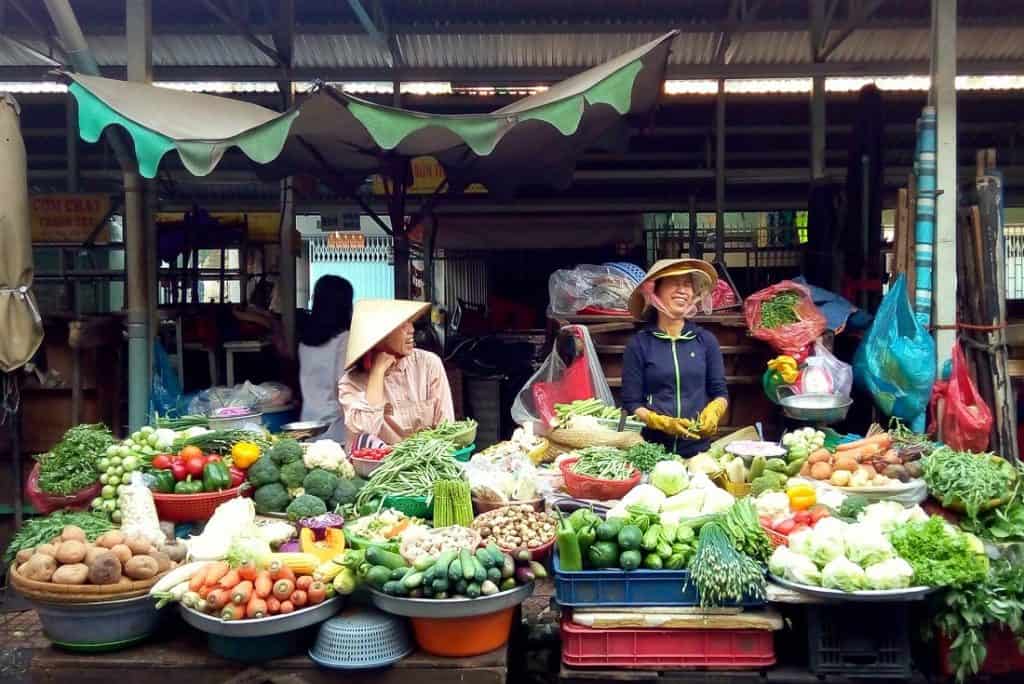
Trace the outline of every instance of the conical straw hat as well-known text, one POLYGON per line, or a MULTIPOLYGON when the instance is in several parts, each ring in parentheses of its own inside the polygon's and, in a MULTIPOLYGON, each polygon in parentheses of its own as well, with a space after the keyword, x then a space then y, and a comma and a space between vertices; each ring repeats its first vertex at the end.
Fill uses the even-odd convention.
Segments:
POLYGON ((663 259, 656 262, 649 270, 644 278, 632 292, 629 301, 629 309, 634 319, 641 319, 647 305, 640 287, 649 281, 671 276, 685 275, 690 274, 694 279, 695 295, 699 298, 710 293, 714 288, 718 279, 717 273, 713 265, 701 259, 685 258, 663 259))
POLYGON ((430 303, 405 300, 362 300, 355 303, 347 342, 345 368, 349 368, 365 354, 376 346, 395 330, 407 322, 417 318, 430 308, 430 303))

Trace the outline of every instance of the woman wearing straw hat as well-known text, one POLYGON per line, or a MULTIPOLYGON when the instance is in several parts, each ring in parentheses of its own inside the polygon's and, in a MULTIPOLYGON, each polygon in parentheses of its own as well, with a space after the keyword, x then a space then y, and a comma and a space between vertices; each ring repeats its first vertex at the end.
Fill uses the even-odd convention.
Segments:
POLYGON ((400 300, 363 300, 355 304, 347 345, 345 366, 348 370, 339 384, 339 397, 351 445, 357 448, 379 444, 395 444, 417 432, 454 419, 451 391, 441 359, 435 354, 414 347, 414 321, 430 308, 429 303, 400 300))
POLYGON ((625 350, 622 378, 622 406, 645 423, 644 440, 661 444, 674 453, 688 457, 707 449, 709 438, 717 432, 719 422, 727 407, 727 394, 723 361, 719 345, 714 335, 689 320, 700 308, 710 312, 710 295, 717 281, 717 274, 713 266, 700 259, 667 259, 656 262, 630 296, 629 307, 634 318, 647 320, 649 325, 631 339, 625 350))

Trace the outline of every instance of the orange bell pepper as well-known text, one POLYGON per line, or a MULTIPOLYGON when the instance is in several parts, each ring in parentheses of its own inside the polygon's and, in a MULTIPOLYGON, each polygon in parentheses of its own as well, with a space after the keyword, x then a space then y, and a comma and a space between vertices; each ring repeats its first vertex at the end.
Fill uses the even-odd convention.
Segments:
POLYGON ((801 484, 789 488, 786 492, 789 499, 791 509, 795 511, 800 511, 805 510, 815 505, 817 501, 815 489, 811 485, 801 484))

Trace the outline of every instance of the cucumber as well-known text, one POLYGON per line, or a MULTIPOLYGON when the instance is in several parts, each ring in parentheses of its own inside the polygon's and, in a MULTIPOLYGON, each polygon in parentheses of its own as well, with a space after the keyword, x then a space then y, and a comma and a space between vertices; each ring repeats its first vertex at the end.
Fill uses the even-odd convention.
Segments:
POLYGON ((513 577, 510 577, 503 579, 500 585, 500 589, 503 591, 514 589, 516 586, 516 582, 513 577))
POLYGON ((460 556, 460 561, 464 579, 468 582, 473 580, 476 574, 473 556, 471 552, 467 549, 462 549, 460 556))
POLYGON ((390 573, 391 572, 387 567, 381 566, 373 566, 366 574, 366 582, 378 590, 383 589, 384 585, 391 580, 390 573))
POLYGON ((436 560, 435 565, 439 570, 441 572, 447 573, 447 569, 450 565, 452 561, 458 557, 458 552, 449 550, 441 553, 436 560))
POLYGON ((408 573, 412 572, 412 568, 406 567, 402 567, 393 569, 390 574, 390 579, 395 581, 402 580, 408 573))
POLYGON ((423 582, 423 573, 413 571, 406 575, 402 580, 402 582, 407 589, 414 589, 419 587, 423 582))
POLYGON ((465 594, 468 584, 465 580, 461 579, 453 585, 453 591, 457 594, 465 594))
POLYGON ((432 583, 431 588, 435 594, 447 592, 449 585, 447 579, 442 579, 438 578, 440 579, 435 579, 432 583))
POLYGON ((402 556, 385 550, 377 546, 370 546, 366 551, 366 560, 373 565, 380 565, 385 566, 392 570, 402 567, 406 567, 407 563, 402 556))
POLYGON ((401 581, 389 581, 384 585, 383 590, 388 595, 403 597, 408 595, 408 590, 401 581))
POLYGON ((481 589, 480 585, 475 582, 471 582, 467 587, 465 593, 468 598, 474 599, 480 597, 481 593, 481 589))
POLYGON ((502 578, 501 570, 495 567, 493 567, 487 570, 487 579, 496 584, 500 582, 502 578))
POLYGON ((487 570, 496 566, 495 558, 484 548, 479 548, 475 553, 475 559, 487 570))
POLYGON ((503 579, 511 578, 515 572, 515 563, 511 556, 507 555, 503 555, 503 563, 501 569, 501 575, 503 579))
POLYGON ((428 585, 435 579, 436 573, 436 565, 432 565, 423 572, 423 577, 424 583, 428 585))
POLYGON ((474 567, 474 580, 478 585, 487 580, 488 575, 487 574, 487 569, 479 562, 474 559, 473 565, 474 567))
POLYGON ((426 571, 429 568, 435 564, 437 558, 429 556, 419 557, 413 565, 414 569, 420 572, 426 571))
POLYGON ((490 542, 484 549, 492 556, 496 565, 503 564, 505 555, 494 542, 490 542))
POLYGON ((464 578, 460 559, 456 558, 449 567, 448 572, 448 578, 452 583, 464 578))

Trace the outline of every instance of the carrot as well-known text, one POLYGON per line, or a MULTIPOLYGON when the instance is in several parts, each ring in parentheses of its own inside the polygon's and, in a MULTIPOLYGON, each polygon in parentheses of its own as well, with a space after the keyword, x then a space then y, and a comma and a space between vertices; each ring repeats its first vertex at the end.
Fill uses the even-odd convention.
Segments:
POLYGON ((306 605, 308 601, 307 592, 302 590, 295 590, 291 595, 289 599, 294 606, 298 608, 306 605))
POLYGON ((205 584, 214 584, 216 583, 227 574, 230 568, 227 562, 219 561, 210 564, 209 568, 204 581, 205 584))
POLYGON ((232 591, 231 598, 232 602, 239 605, 246 605, 249 601, 253 594, 253 583, 247 580, 238 583, 232 591))
POLYGON ((254 591, 258 597, 266 599, 270 595, 273 587, 273 583, 271 579, 268 571, 261 571, 254 582, 254 591))
POLYGON ((270 596, 266 599, 267 610, 268 614, 273 615, 278 614, 280 610, 280 601, 276 597, 270 596))
POLYGON ((308 601, 310 605, 316 605, 323 602, 326 598, 326 588, 322 582, 313 582, 307 591, 308 601))
POLYGON ((295 585, 293 581, 285 579, 281 579, 274 584, 273 593, 274 596, 283 601, 288 599, 295 590, 295 585))
POLYGON ((227 604, 223 609, 221 613, 221 619, 226 621, 242 619, 245 612, 243 607, 231 604, 227 604))
POLYGON ((271 563, 270 572, 271 579, 275 581, 282 579, 287 579, 294 582, 296 578, 294 573, 291 568, 277 561, 271 563))
POLYGON ((861 439, 854 442, 850 442, 841 444, 836 447, 836 452, 843 452, 860 449, 869 445, 874 445, 883 451, 891 445, 892 441, 888 433, 883 432, 875 436, 861 439))
POLYGON ((283 614, 290 613, 294 611, 294 605, 290 601, 286 600, 280 603, 279 613, 283 614))
POLYGON ((250 560, 246 560, 237 568, 238 572, 241 579, 250 581, 255 580, 258 573, 258 571, 254 563, 250 560))
POLYGON ((197 590, 197 594, 203 599, 205 600, 212 589, 212 587, 204 585, 197 590))
POLYGON ((201 587, 205 584, 205 579, 213 563, 208 563, 193 574, 189 581, 189 590, 192 591, 198 592, 201 587))
POLYGON ((212 611, 222 609, 229 603, 230 593, 228 590, 218 589, 214 589, 207 594, 206 602, 207 608, 212 611))
POLYGON ((305 575, 297 578, 295 584, 296 588, 304 591, 308 590, 309 586, 313 583, 313 579, 310 575, 305 575))
POLYGON ((241 579, 237 570, 231 570, 221 578, 218 584, 219 587, 225 589, 233 589, 241 580, 241 579))
POLYGON ((411 520, 406 518, 394 526, 383 533, 384 538, 389 539, 393 538, 401 534, 410 524, 411 520))
POLYGON ((836 456, 846 456, 851 457, 860 462, 881 452, 879 445, 875 444, 868 444, 856 449, 849 449, 841 452, 837 452, 836 456))
POLYGON ((245 615, 249 618, 258 618, 265 617, 268 613, 268 609, 267 602, 253 594, 248 603, 245 609, 245 615))

